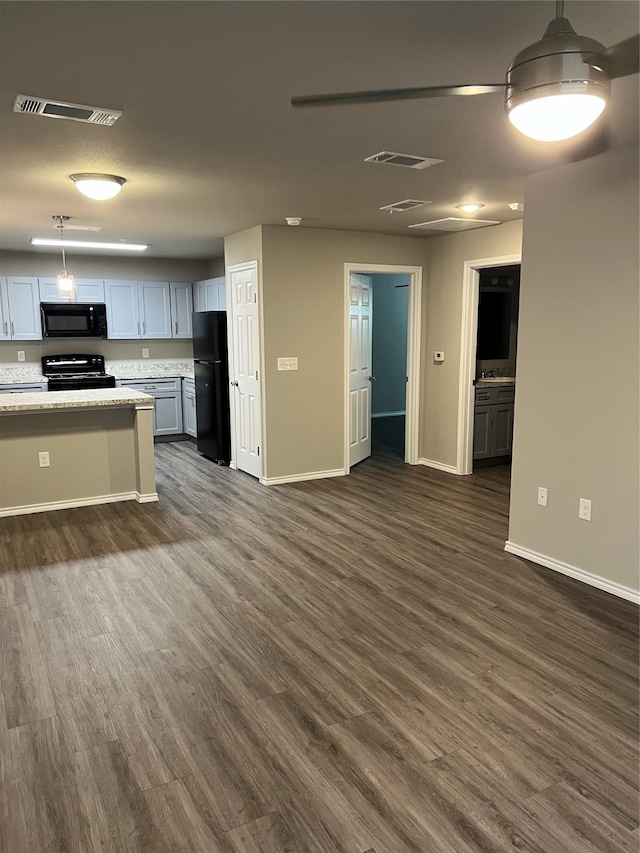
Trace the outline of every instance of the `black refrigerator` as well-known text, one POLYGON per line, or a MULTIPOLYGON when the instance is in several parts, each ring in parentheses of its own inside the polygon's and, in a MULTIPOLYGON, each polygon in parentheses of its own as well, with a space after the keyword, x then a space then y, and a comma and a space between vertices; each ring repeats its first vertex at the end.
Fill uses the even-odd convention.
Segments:
POLYGON ((225 311, 193 312, 193 339, 197 432, 197 448, 204 456, 220 464, 230 464, 230 423, 227 336, 227 319, 225 311))

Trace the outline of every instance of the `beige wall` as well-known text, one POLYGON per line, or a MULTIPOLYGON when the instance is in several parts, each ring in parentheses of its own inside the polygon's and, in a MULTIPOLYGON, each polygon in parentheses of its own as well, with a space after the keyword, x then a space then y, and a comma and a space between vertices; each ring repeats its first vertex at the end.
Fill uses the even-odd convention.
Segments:
POLYGON ((263 295, 266 404, 267 468, 265 476, 270 478, 341 469, 344 465, 344 263, 425 266, 427 258, 427 241, 423 239, 283 226, 263 226, 263 295), (282 356, 298 356, 300 369, 296 372, 278 372, 276 359, 282 356))
MULTIPOLYGON (((150 258, 135 257, 131 258, 78 255, 67 253, 67 267, 76 278, 124 279, 154 281, 196 281, 207 278, 210 262, 201 260, 150 258)), ((61 268, 61 253, 22 252, 0 251, 0 275, 17 275, 47 277, 57 276, 61 268)))
POLYGON ((422 373, 423 416, 419 450, 421 458, 455 467, 457 460, 457 436, 462 304, 464 266, 466 261, 521 253, 522 221, 518 220, 501 225, 430 239, 424 311, 424 339, 422 373), (435 350, 444 350, 446 362, 434 365, 432 355, 435 350))
POLYGON ((625 157, 595 158, 533 176, 527 180, 518 353, 518 367, 509 540, 517 546, 627 588, 639 589, 639 458, 639 381, 638 150, 625 157), (580 497, 592 499, 592 522, 577 518, 580 497), (538 485, 549 489, 548 508, 536 506, 538 485))

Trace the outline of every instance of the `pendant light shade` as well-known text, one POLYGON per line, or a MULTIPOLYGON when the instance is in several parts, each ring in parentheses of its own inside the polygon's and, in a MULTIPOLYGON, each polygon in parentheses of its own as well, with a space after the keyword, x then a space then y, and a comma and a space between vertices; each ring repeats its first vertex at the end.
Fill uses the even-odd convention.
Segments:
POLYGON ((75 290, 75 278, 70 274, 66 268, 66 261, 64 245, 64 229, 65 225, 71 217, 62 215, 56 215, 52 217, 58 223, 57 227, 60 231, 60 237, 62 253, 62 271, 57 277, 57 287, 58 295, 62 297, 73 297, 75 290))
POLYGON ((85 196, 94 200, 107 200, 116 196, 120 191, 127 179, 113 175, 93 173, 78 173, 70 176, 79 191, 85 196))
POLYGON ((593 56, 604 51, 603 45, 592 39, 577 35, 566 18, 557 17, 549 25, 542 39, 519 53, 512 62, 507 73, 507 88, 505 106, 510 122, 523 134, 539 141, 557 141, 570 138, 585 130, 601 115, 607 104, 610 92, 610 81, 606 73, 597 65, 592 63, 593 56))

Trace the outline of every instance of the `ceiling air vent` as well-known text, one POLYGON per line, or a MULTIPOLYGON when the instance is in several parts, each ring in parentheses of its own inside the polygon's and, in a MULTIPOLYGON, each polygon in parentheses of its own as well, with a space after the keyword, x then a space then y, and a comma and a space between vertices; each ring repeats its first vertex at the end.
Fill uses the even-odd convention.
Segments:
POLYGON ((431 204, 431 201, 407 199, 395 203, 380 207, 380 210, 387 210, 391 212, 405 212, 426 204, 431 204))
POLYGON ((442 159, 431 158, 393 152, 384 151, 366 158, 364 161, 369 162, 400 166, 422 170, 434 165, 444 162, 442 159))
POLYGON ((500 221, 484 220, 477 219, 473 220, 451 217, 443 219, 410 225, 407 227, 428 230, 448 232, 469 230, 489 226, 501 224, 500 221))
POLYGON ((57 101, 31 96, 17 95, 14 105, 14 112, 57 118, 69 119, 89 123, 110 126, 122 115, 121 111, 57 101))

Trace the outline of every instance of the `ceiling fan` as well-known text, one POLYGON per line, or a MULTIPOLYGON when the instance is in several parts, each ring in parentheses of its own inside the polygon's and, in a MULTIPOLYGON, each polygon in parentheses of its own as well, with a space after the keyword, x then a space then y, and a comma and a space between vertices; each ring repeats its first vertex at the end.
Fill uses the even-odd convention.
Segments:
POLYGON ((505 93, 505 110, 512 124, 525 135, 541 141, 557 141, 574 136, 586 129, 601 115, 607 104, 613 79, 637 73, 639 69, 639 36, 634 36, 606 48, 596 40, 576 34, 564 14, 564 1, 558 0, 556 4, 556 16, 550 23, 541 39, 518 53, 509 66, 504 83, 452 85, 326 94, 292 97, 291 104, 295 107, 381 102, 400 100, 505 93))

